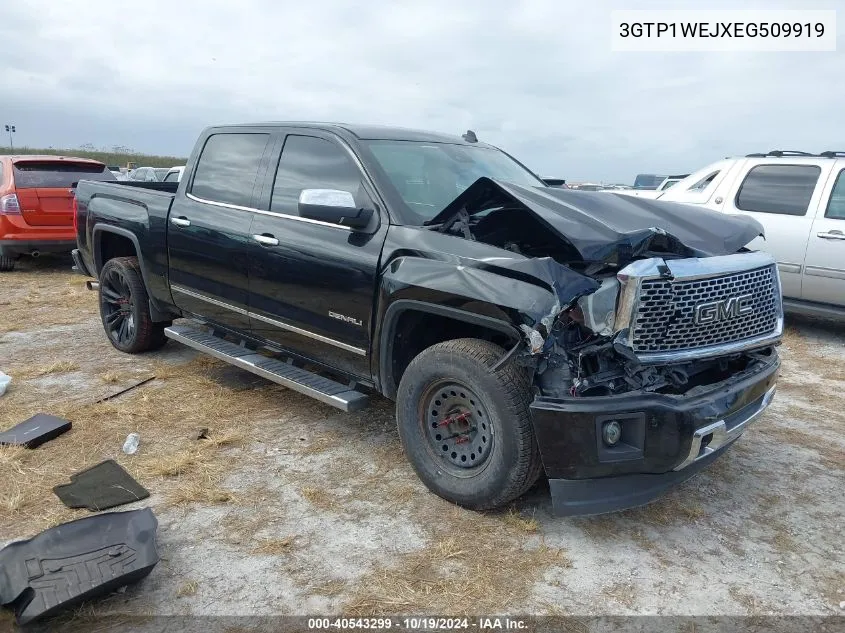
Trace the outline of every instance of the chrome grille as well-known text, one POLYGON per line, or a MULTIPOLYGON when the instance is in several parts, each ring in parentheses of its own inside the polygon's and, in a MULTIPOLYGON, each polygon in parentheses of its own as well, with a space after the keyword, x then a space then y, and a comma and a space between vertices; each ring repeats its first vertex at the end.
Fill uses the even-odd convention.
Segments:
POLYGON ((642 354, 695 349, 739 341, 772 333, 778 328, 780 298, 775 266, 768 267, 700 279, 646 279, 642 281, 632 331, 632 346, 635 353, 642 354), (741 295, 751 295, 753 310, 748 314, 708 324, 696 324, 695 319, 696 306, 707 302, 722 301, 741 295))

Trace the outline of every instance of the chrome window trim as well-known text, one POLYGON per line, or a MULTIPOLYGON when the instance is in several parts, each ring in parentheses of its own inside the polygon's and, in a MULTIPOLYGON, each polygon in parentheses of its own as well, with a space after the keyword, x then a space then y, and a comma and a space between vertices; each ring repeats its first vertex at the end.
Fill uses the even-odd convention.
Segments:
POLYGON ((277 320, 254 312, 249 312, 250 317, 282 329, 308 337, 340 348, 358 355, 365 356, 366 350, 333 339, 277 320))
POLYGON ((298 221, 351 232, 352 228, 332 223, 315 220, 308 218, 275 212, 262 210, 255 208, 208 200, 196 196, 190 193, 185 193, 186 197, 196 202, 207 204, 218 207, 245 211, 268 216, 298 221))
MULTIPOLYGON (((674 279, 686 281, 736 273, 772 266, 778 272, 776 260, 768 253, 754 251, 724 256, 670 260, 655 258, 635 261, 618 272, 617 277, 621 285, 615 322, 616 342, 632 351, 631 327, 638 310, 642 282, 662 278, 660 268, 668 267, 674 279)), ((774 344, 782 338, 784 327, 784 317, 782 301, 778 301, 778 312, 775 328, 772 332, 752 338, 704 347, 666 352, 634 353, 640 362, 648 364, 663 364, 729 355, 774 344)), ((774 274, 775 293, 781 298, 782 292, 779 274, 774 274)))
POLYGON ((187 295, 217 306, 224 308, 245 316, 256 319, 282 329, 308 337, 362 356, 366 356, 366 350, 336 340, 271 318, 266 316, 243 309, 190 290, 176 284, 171 284, 171 291, 187 295))
POLYGON ((233 305, 220 301, 199 293, 190 290, 176 284, 171 284, 171 291, 186 295, 229 310, 245 316, 249 315, 248 311, 233 305))

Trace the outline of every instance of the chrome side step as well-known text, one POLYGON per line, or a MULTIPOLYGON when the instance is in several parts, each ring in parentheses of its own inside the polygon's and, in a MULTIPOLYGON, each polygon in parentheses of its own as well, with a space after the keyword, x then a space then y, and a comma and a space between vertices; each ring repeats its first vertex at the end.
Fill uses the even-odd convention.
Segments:
POLYGON ((164 329, 167 337, 233 365, 348 412, 353 412, 364 408, 368 403, 368 396, 348 386, 285 362, 259 354, 252 350, 188 325, 174 325, 164 329))

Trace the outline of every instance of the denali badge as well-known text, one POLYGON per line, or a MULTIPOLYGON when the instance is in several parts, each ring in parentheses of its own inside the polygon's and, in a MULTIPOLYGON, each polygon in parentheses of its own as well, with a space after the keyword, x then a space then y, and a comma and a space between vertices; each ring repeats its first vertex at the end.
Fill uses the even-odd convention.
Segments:
POLYGON ((353 317, 344 315, 331 311, 328 312, 330 317, 359 326, 359 327, 363 325, 362 321, 353 317))
POLYGON ((703 325, 712 324, 751 314, 754 310, 753 303, 753 295, 748 294, 739 296, 731 297, 724 300, 702 303, 695 306, 694 311, 694 322, 698 325, 703 325))

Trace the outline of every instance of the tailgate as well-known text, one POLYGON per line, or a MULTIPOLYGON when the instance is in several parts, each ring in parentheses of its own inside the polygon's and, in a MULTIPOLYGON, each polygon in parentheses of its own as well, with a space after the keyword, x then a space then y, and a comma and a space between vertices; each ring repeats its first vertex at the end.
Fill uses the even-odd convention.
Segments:
POLYGON ((116 181, 115 177, 103 164, 91 161, 75 161, 71 159, 18 159, 13 163, 14 181, 14 189, 19 201, 23 218, 31 226, 73 226, 72 206, 74 194, 72 186, 80 180, 101 180, 116 181))
POLYGON ((20 189, 17 193, 24 219, 30 226, 72 226, 73 222, 72 212, 73 190, 69 188, 35 188, 31 189, 20 189))

